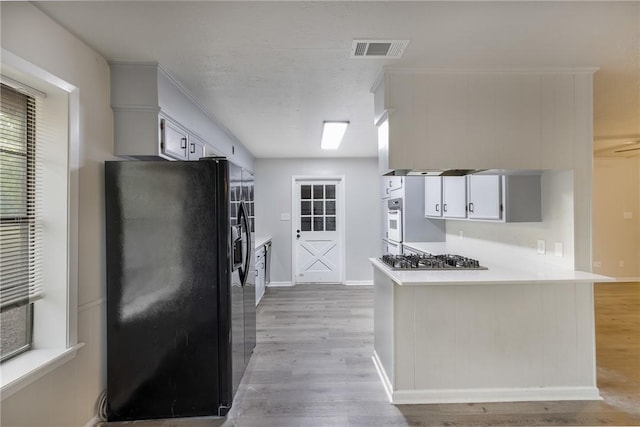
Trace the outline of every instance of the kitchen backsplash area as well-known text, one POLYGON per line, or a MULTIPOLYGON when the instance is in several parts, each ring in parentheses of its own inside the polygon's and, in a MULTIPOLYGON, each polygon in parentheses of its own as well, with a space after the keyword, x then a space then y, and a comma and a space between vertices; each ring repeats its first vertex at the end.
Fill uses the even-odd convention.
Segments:
POLYGON ((542 193, 542 222, 512 223, 501 223, 478 221, 468 221, 446 220, 446 239, 448 251, 483 260, 491 259, 502 264, 512 264, 522 268, 525 262, 529 265, 543 263, 574 269, 574 217, 573 174, 571 170, 553 170, 543 172, 541 181, 542 193))

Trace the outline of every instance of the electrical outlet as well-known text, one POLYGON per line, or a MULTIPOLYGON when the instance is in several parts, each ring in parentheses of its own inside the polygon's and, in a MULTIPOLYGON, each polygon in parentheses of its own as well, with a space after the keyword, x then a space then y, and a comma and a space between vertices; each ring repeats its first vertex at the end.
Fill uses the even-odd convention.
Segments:
POLYGON ((537 243, 537 250, 538 254, 545 254, 546 252, 545 244, 545 240, 538 240, 537 243))
POLYGON ((555 242, 554 247, 554 255, 557 257, 562 257, 563 255, 563 244, 560 242, 555 242))
POLYGON ((464 239, 464 234, 462 230, 460 230, 458 236, 459 234, 459 239, 462 240, 464 239))
POLYGON ((624 260, 619 260, 619 267, 624 267, 625 265, 625 264, 624 260))
POLYGON ((623 212, 623 218, 626 219, 632 219, 633 215, 632 216, 632 212, 628 211, 624 211, 626 212, 623 212))
POLYGON ((283 221, 288 221, 292 218, 291 217, 290 213, 281 213, 280 216, 280 220, 283 221))
POLYGON ((601 268, 602 266, 602 265, 601 261, 594 261, 593 263, 593 267, 596 268, 601 268))

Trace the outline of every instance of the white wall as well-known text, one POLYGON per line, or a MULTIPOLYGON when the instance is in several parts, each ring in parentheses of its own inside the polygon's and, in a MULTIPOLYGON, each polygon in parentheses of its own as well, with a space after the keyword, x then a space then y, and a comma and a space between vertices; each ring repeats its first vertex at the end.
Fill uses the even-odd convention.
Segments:
POLYGON ((80 150, 79 167, 70 173, 79 177, 78 200, 78 223, 70 226, 78 228, 78 271, 69 273, 78 276, 78 341, 86 343, 75 358, 3 401, 0 424, 7 427, 18 426, 83 426, 94 414, 94 403, 101 390, 105 387, 105 285, 103 161, 111 158, 113 150, 113 124, 109 98, 109 70, 106 61, 87 46, 47 17, 32 5, 24 2, 1 2, 1 40, 3 48, 79 88, 79 130, 80 150))
POLYGON ((256 232, 258 236, 269 235, 273 237, 271 265, 271 282, 291 282, 291 221, 280 221, 280 213, 291 213, 291 182, 293 175, 321 176, 340 175, 345 176, 346 252, 346 281, 371 281, 373 276, 372 268, 367 259, 378 256, 381 238, 380 233, 379 181, 376 158, 350 158, 334 159, 257 159, 255 176, 256 180, 255 188, 256 232))
POLYGON ((640 157, 630 159, 616 158, 594 158, 593 216, 593 258, 594 262, 593 271, 597 273, 622 278, 640 278, 640 157), (630 213, 632 217, 628 218, 623 217, 625 212, 630 213), (620 266, 621 260, 625 265, 620 266))
POLYGON ((520 266, 523 260, 547 263, 574 269, 574 196, 572 171, 545 171, 542 176, 541 182, 542 192, 542 211, 543 221, 535 223, 502 223, 459 221, 447 220, 447 247, 456 248, 460 252, 478 259, 482 262, 488 255, 495 256, 506 262, 513 261, 515 266, 520 266), (543 256, 537 253, 537 240, 545 240, 547 253, 543 256), (563 257, 554 256, 554 242, 561 242, 563 246, 563 257), (459 232, 463 233, 463 240, 459 238, 459 232))

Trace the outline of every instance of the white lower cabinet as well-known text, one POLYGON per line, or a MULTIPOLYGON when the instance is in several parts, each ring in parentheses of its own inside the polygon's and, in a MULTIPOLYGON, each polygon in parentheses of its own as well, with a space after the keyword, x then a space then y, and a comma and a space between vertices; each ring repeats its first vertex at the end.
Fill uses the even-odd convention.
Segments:
POLYGON ((256 260, 255 264, 256 268, 255 275, 256 273, 256 283, 255 287, 256 297, 256 306, 258 305, 263 296, 265 292, 266 286, 266 270, 265 249, 264 244, 256 249, 255 254, 256 260))

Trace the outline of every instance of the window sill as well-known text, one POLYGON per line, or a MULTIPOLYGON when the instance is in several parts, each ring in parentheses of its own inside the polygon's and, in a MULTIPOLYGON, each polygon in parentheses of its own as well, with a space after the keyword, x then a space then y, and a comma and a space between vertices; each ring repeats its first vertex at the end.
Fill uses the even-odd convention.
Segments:
POLYGON ((84 346, 84 343, 79 343, 67 349, 34 349, 5 362, 0 367, 0 383, 1 387, 0 392, 1 400, 3 400, 47 374, 75 357, 78 350, 84 346))

